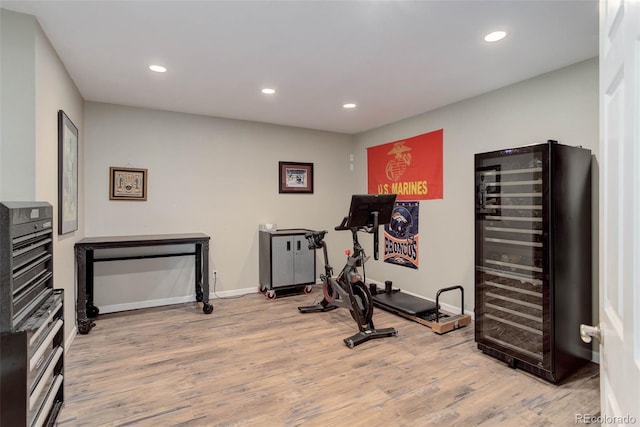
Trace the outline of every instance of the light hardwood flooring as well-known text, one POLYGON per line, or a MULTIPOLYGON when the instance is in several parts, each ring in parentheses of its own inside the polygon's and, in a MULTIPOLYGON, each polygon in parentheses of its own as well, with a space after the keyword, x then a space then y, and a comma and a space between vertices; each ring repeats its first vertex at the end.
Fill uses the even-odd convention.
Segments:
POLYGON ((374 320, 377 327, 396 327, 400 333, 395 337, 373 340, 351 349, 341 341, 358 330, 346 308, 324 313, 300 314, 296 306, 313 304, 321 298, 321 288, 311 294, 280 297, 271 302, 258 293, 239 298, 212 300, 215 310, 211 315, 202 314, 201 305, 191 303, 99 316, 91 333, 75 337, 65 361, 65 405, 58 419, 60 427, 93 426, 508 426, 576 426, 576 414, 599 414, 599 378, 597 365, 589 364, 560 385, 553 385, 483 354, 475 346, 472 325, 441 336, 426 327, 375 308, 374 320))

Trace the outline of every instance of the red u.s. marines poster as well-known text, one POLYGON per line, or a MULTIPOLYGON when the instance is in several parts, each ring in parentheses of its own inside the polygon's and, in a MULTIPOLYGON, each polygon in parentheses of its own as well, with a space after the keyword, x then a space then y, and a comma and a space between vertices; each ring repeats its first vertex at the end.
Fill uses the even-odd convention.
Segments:
POLYGON ((418 230, 419 208, 419 202, 415 201, 409 202, 396 202, 392 214, 390 223, 385 225, 384 234, 384 262, 396 264, 415 269, 418 269, 419 263, 419 234, 418 230))
POLYGON ((367 148, 368 194, 397 194, 396 200, 412 200, 443 199, 443 129, 401 140, 367 148))

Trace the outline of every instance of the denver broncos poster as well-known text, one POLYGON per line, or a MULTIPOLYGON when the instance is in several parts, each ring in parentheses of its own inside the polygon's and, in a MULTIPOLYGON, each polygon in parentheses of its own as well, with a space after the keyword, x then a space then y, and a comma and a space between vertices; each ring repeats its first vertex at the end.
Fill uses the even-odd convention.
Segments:
POLYGON ((384 262, 395 264, 415 269, 418 269, 419 261, 419 234, 418 232, 419 202, 415 201, 407 202, 396 202, 392 213, 390 223, 385 225, 384 234, 384 262))

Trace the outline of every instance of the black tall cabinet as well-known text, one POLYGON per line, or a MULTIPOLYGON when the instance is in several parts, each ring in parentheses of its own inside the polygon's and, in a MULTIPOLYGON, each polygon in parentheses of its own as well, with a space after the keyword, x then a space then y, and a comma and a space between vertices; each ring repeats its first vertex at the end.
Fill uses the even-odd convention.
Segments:
POLYGON ((63 289, 53 289, 53 247, 52 206, 44 202, 2 202, 0 206, 0 426, 15 427, 38 427, 54 425, 64 400, 64 322, 63 289))
POLYGON ((553 140, 546 143, 485 153, 475 154, 475 339, 480 350, 511 365, 553 382, 559 381, 591 357, 591 346, 580 341, 579 324, 592 324, 592 283, 591 152, 586 149, 561 145, 553 140))

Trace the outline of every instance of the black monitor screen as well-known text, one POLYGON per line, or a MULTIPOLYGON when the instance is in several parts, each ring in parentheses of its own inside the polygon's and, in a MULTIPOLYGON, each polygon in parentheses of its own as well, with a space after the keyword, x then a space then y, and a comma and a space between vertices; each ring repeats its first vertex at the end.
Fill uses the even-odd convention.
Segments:
POLYGON ((378 212, 378 225, 386 224, 390 222, 392 212, 394 207, 396 196, 395 194, 369 194, 367 195, 353 195, 351 201, 348 220, 346 226, 347 228, 360 227, 370 227, 374 225, 374 221, 373 212, 378 212))

